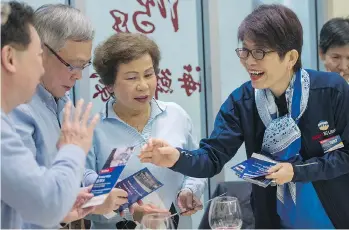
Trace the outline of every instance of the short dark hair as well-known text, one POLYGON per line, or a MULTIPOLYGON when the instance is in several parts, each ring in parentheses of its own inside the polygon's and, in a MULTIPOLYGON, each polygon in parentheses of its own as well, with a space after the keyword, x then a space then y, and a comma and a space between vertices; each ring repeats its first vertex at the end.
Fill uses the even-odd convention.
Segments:
POLYGON ((301 59, 301 55, 303 43, 303 31, 302 26, 297 16, 291 9, 279 4, 263 4, 258 7, 243 20, 238 30, 238 40, 243 41, 246 39, 253 41, 257 46, 266 47, 276 51, 280 58, 284 58, 287 52, 293 49, 297 50, 299 54, 299 58, 293 68, 294 71, 298 71, 302 66, 301 59))
POLYGON ((1 14, 7 19, 1 26, 1 48, 9 44, 13 45, 17 49, 26 49, 31 41, 29 26, 30 24, 33 25, 34 16, 34 12, 32 8, 26 4, 13 1, 7 2, 9 3, 3 2, 1 5, 1 14))
POLYGON ((155 42, 146 36, 142 34, 136 33, 118 33, 111 36, 106 40, 99 45, 95 50, 94 55, 93 65, 97 73, 100 77, 102 81, 106 86, 110 86, 114 84, 116 75, 120 64, 126 64, 141 57, 146 54, 149 54, 152 58, 154 70, 158 73, 159 69, 159 64, 161 56, 159 48, 155 42))
POLYGON ((342 46, 349 45, 349 17, 347 18, 334 18, 326 22, 323 26, 320 32, 320 41, 319 46, 322 52, 325 53, 327 52, 329 48, 342 46))

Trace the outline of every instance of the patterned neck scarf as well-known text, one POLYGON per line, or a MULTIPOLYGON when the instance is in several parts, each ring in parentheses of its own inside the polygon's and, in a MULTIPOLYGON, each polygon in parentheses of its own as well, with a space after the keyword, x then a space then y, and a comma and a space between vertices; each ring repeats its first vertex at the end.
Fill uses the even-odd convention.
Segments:
MULTIPOLYGON (((297 125, 300 119, 307 107, 309 96, 310 81, 308 73, 304 69, 300 69, 293 77, 286 91, 286 100, 289 113, 284 116, 279 117, 278 109, 273 94, 269 89, 255 90, 255 97, 258 113, 266 128, 264 135, 262 147, 262 153, 267 154, 277 161, 291 163, 301 158, 299 154, 301 147, 301 132, 297 125)), ((284 196, 290 194, 295 206, 296 202, 296 187, 295 183, 291 182, 283 185, 278 185, 277 190, 277 195, 278 201, 284 204, 284 196), (285 192, 288 186, 290 193, 285 192)))

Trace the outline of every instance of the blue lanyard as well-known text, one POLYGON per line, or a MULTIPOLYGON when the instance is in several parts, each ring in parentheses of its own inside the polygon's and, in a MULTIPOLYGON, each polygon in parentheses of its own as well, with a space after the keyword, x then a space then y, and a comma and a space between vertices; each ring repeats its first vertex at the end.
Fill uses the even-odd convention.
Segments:
POLYGON ((297 119, 301 112, 301 99, 302 95, 301 78, 301 70, 298 70, 296 73, 296 78, 294 83, 294 87, 292 99, 292 107, 291 116, 295 121, 298 125, 298 121, 297 119))
MULTIPOLYGON (((294 87, 292 99, 292 107, 291 116, 295 121, 297 125, 299 121, 300 120, 296 118, 298 118, 301 112, 301 100, 302 96, 301 77, 301 70, 296 71, 296 78, 294 83, 294 87)), ((291 161, 296 160, 298 155, 301 148, 301 138, 299 138, 293 142, 287 149, 286 152, 282 158, 286 161, 291 161), (291 158, 295 158, 293 159, 291 160, 291 158)))

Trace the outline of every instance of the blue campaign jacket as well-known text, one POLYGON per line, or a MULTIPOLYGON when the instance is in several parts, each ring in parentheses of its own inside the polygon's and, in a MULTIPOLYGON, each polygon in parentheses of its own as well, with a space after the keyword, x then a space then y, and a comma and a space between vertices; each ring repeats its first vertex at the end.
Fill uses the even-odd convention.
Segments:
MULTIPOLYGON (((294 182, 312 182, 325 211, 336 228, 349 228, 349 85, 337 73, 321 72, 306 69, 310 77, 310 92, 308 106, 298 125, 302 133, 301 142, 302 140, 301 154, 303 161, 294 164, 294 182), (321 146, 320 141, 340 134, 345 147, 325 154, 321 146), (328 127, 319 126, 319 122, 328 123, 328 127), (301 167, 295 165, 303 165, 301 167)), ((223 104, 216 118, 214 129, 210 137, 201 141, 200 149, 192 151, 180 149, 181 154, 179 160, 171 169, 192 177, 211 177, 219 173, 227 162, 234 156, 241 145, 245 142, 247 158, 251 157, 252 153, 258 153, 261 149, 265 126, 259 117, 255 102, 254 91, 249 81, 233 92, 223 104)), ((280 221, 276 209, 276 187, 263 188, 253 184, 251 197, 256 223, 256 228, 280 228, 280 221)))

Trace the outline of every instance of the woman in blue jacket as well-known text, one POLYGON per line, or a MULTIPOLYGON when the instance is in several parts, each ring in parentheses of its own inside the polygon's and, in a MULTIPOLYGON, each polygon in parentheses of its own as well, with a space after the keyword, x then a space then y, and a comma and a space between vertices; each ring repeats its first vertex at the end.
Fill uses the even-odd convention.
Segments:
POLYGON ((216 118, 214 130, 209 138, 201 140, 200 149, 192 151, 172 147, 163 140, 155 139, 149 141, 139 156, 142 162, 150 162, 160 166, 169 167, 173 170, 194 177, 211 177, 220 172, 225 164, 234 156, 244 141, 245 142, 247 157, 251 157, 252 153, 267 153, 280 163, 273 167, 267 177, 274 180, 278 186, 263 188, 254 184, 251 197, 257 228, 349 228, 349 222, 349 109, 349 85, 338 74, 302 69, 301 64, 301 57, 303 33, 301 24, 293 11, 282 5, 262 5, 245 18, 238 29, 238 36, 242 43, 242 47, 235 50, 242 64, 250 75, 251 80, 232 92, 221 108, 216 118))

